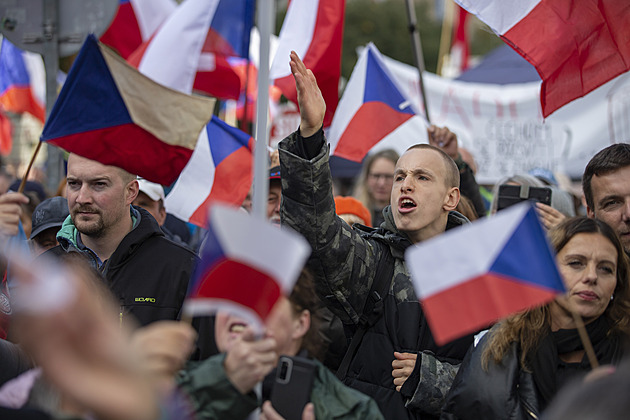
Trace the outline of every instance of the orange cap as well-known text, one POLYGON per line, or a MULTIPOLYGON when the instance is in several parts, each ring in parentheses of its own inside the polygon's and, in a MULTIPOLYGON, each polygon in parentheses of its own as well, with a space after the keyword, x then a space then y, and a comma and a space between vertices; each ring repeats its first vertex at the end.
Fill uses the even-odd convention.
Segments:
POLYGON ((355 215, 363 220, 366 226, 371 226, 372 223, 370 211, 358 200, 352 197, 337 196, 333 199, 335 200, 336 212, 339 215, 347 214, 351 214, 355 215))

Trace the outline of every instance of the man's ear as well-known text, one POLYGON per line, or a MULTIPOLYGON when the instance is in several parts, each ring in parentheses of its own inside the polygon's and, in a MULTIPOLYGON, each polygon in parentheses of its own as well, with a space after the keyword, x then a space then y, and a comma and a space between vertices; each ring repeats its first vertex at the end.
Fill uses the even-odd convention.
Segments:
POLYGON ((294 319, 292 338, 294 340, 300 339, 305 336, 309 329, 311 324, 311 318, 310 311, 305 309, 300 313, 298 317, 294 319))
POLYGON ((139 191, 139 184, 138 182, 135 178, 134 180, 129 182, 125 188, 126 199, 126 203, 128 204, 132 204, 135 199, 137 198, 139 191))
POLYGON ((443 208, 446 211, 450 211, 455 210, 459 202, 460 198, 460 190, 456 187, 452 187, 448 192, 448 193, 445 197, 443 208))
POLYGON ((589 207, 591 206, 586 205, 587 216, 590 218, 595 218, 595 216, 594 211, 589 207))

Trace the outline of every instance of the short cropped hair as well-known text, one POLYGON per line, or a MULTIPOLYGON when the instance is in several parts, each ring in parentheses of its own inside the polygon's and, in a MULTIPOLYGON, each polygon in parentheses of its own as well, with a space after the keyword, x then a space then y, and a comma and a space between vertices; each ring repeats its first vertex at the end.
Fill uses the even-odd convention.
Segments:
POLYGON ((607 147, 600 151, 591 158, 585 169, 582 180, 582 186, 587 205, 590 209, 594 209, 594 198, 591 184, 593 176, 599 176, 607 174, 630 165, 630 144, 622 143, 618 143, 607 147))
POLYGON ((444 162, 446 171, 446 177, 445 182, 446 186, 450 188, 454 187, 459 188, 460 186, 460 174, 457 165, 452 158, 441 149, 431 145, 427 144, 416 144, 409 147, 406 152, 414 149, 427 150, 432 150, 438 152, 442 158, 444 162))

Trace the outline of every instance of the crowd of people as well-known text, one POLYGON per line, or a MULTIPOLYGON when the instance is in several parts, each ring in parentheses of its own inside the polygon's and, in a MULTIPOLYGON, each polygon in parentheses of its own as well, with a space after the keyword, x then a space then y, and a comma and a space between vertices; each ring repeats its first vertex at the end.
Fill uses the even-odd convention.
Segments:
MULTIPOLYGON (((50 419, 67 418, 124 419, 244 419, 254 415, 267 419, 281 419, 286 405, 297 404, 302 419, 463 419, 592 418, 620 418, 628 411, 624 398, 615 398, 630 382, 630 366, 624 356, 630 331, 630 270, 630 145, 622 143, 609 146, 592 157, 582 179, 584 202, 562 187, 548 170, 514 175, 497 183, 488 201, 488 191, 476 183, 474 160, 448 128, 431 126, 428 130, 429 143, 412 146, 400 156, 388 150, 367 156, 353 197, 335 197, 323 124, 325 104, 313 74, 293 52, 290 63, 297 87, 301 121, 297 130, 281 142, 270 163, 267 220, 302 234, 313 250, 291 294, 280 298, 267 318, 263 337, 256 335, 248 322, 227 311, 180 322, 187 289, 203 243, 203 229, 192 232, 189 225, 166 214, 164 188, 120 169, 70 153, 64 191, 50 199, 34 182, 23 193, 0 191, 0 268, 4 276, 0 292, 0 418, 50 419), (535 206, 551 243, 567 291, 545 305, 520 312, 444 345, 437 345, 403 258, 407 248, 501 211, 499 185, 550 189, 550 201, 535 206), (278 380, 286 374, 281 355, 311 368, 308 385, 308 402, 285 396, 279 401, 278 380), (23 229, 32 259, 26 259, 14 249, 23 229)), ((242 207, 250 210, 251 198, 242 207)))

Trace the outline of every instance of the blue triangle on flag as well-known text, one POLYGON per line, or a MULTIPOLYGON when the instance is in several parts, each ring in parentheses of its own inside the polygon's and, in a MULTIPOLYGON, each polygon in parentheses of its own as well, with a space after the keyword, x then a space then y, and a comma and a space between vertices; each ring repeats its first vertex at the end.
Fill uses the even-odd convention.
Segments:
POLYGON ((373 51, 369 50, 367 55, 366 78, 363 102, 381 102, 386 104, 398 112, 415 115, 415 113, 408 102, 400 92, 398 88, 388 75, 382 64, 374 55, 373 51))
POLYGON ((131 123, 132 121, 107 64, 101 52, 96 39, 93 35, 89 35, 83 45, 71 69, 43 130, 41 139, 46 141, 61 137, 99 129, 131 123))
POLYGON ((518 225, 490 268, 490 272, 502 274, 511 278, 561 292, 565 291, 564 285, 556 264, 554 254, 548 242, 544 230, 532 205, 518 225))
POLYGON ((216 167, 227 157, 243 146, 248 148, 250 135, 226 123, 215 116, 214 115, 206 127, 211 154, 216 167))

